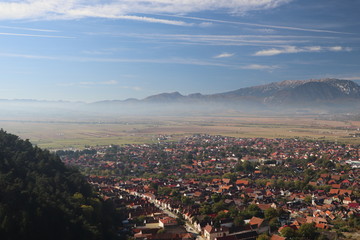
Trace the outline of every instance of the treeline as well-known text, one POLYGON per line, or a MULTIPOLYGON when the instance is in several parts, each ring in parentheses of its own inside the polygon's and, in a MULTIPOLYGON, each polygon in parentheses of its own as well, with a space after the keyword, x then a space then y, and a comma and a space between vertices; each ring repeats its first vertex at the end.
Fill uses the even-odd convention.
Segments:
POLYGON ((100 199, 93 191, 82 175, 77 170, 66 167, 57 156, 32 145, 28 140, 22 140, 17 136, 7 133, 1 129, 0 134, 0 239, 12 239, 91 239, 117 239, 116 228, 117 217, 112 202, 100 199))

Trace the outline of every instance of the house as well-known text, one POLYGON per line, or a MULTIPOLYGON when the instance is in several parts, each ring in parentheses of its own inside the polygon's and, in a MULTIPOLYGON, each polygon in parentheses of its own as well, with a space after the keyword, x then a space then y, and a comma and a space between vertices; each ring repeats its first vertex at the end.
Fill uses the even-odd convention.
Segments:
POLYGON ((317 223, 315 226, 315 227, 320 229, 324 229, 324 230, 329 228, 330 227, 326 224, 322 223, 317 223))
POLYGON ((276 235, 274 235, 269 239, 272 240, 286 240, 286 238, 285 237, 281 237, 281 236, 274 234, 276 235))
POLYGON ((236 185, 241 185, 245 186, 249 184, 249 181, 247 180, 242 180, 240 179, 236 181, 236 185))
POLYGON ((257 233, 260 234, 268 231, 269 230, 269 226, 268 225, 265 221, 265 220, 260 218, 254 217, 253 217, 249 220, 248 224, 249 223, 252 229, 256 229, 257 233))
POLYGON ((329 194, 333 195, 337 195, 338 194, 340 190, 338 189, 330 189, 330 190, 329 194))
POLYGON ((236 239, 239 240, 256 240, 257 236, 258 238, 258 233, 255 231, 249 231, 241 233, 235 235, 236 239))
POLYGON ((152 229, 144 228, 145 229, 141 229, 137 232, 135 228, 135 231, 138 233, 134 234, 134 238, 137 239, 143 239, 150 238, 160 230, 157 228, 152 229))
POLYGON ((352 199, 349 197, 344 197, 343 202, 343 204, 348 205, 350 203, 352 203, 352 199))
POLYGON ((169 217, 164 217, 166 218, 159 219, 159 227, 164 228, 168 226, 176 226, 177 224, 177 220, 173 218, 169 217))
POLYGON ((215 240, 217 238, 224 237, 229 235, 229 229, 225 227, 220 228, 216 228, 210 225, 207 225, 204 229, 204 236, 206 240, 215 240))
POLYGON ((232 236, 227 236, 215 238, 215 240, 238 240, 236 236, 234 235, 230 235, 232 236))
POLYGON ((343 195, 347 194, 348 196, 352 195, 352 190, 340 189, 339 191, 339 195, 343 195))

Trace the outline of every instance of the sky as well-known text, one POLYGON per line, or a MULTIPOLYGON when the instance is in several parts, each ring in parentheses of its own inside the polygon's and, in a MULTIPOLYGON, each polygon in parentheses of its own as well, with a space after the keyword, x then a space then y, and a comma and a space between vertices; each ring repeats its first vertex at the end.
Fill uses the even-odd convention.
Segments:
POLYGON ((286 80, 299 80, 329 78, 360 80, 360 0, 354 0, 100 0, 0 0, 0 99, 25 99, 77 101, 92 102, 104 100, 123 100, 129 98, 141 99, 154 94, 177 91, 184 95, 195 93, 209 94, 231 91, 241 88, 286 80))

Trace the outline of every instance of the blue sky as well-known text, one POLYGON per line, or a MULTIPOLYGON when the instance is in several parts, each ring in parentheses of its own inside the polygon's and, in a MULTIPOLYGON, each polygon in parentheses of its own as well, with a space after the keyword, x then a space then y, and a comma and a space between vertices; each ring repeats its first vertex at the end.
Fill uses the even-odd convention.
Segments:
POLYGON ((178 91, 184 95, 197 92, 208 94, 229 91, 244 87, 285 80, 296 80, 326 78, 338 78, 354 80, 360 80, 360 1, 356 0, 183 0, 14 0, 0 1, 0 99, 29 99, 83 101, 90 102, 108 99, 144 98, 157 93, 178 91))

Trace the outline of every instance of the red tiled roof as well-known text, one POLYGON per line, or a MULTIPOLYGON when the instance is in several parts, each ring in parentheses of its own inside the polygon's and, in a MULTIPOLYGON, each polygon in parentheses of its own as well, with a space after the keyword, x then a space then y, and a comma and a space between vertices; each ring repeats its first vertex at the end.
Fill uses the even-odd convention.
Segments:
POLYGON ((286 240, 286 238, 284 237, 282 237, 278 235, 274 235, 269 239, 272 240, 286 240))
POLYGON ((257 225, 258 227, 263 223, 264 219, 259 218, 255 217, 252 217, 249 222, 250 225, 257 225))
POLYGON ((248 185, 249 183, 249 181, 245 180, 237 180, 236 183, 236 185, 248 185))
POLYGON ((328 193, 333 194, 338 194, 339 193, 339 189, 330 189, 330 192, 328 193))

